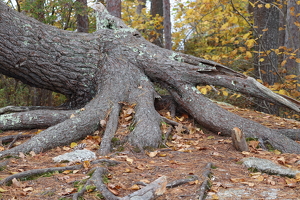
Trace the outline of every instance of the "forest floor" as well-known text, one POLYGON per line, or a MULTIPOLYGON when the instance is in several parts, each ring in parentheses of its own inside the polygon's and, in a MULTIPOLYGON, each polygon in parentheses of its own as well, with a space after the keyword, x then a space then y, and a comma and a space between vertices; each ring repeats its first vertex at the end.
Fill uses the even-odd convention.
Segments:
MULTIPOLYGON (((173 119, 191 129, 187 135, 181 125, 176 127, 170 135, 170 139, 166 142, 167 148, 147 151, 143 154, 132 151, 127 143, 115 148, 123 151, 111 155, 103 158, 121 161, 121 164, 108 167, 109 173, 107 187, 116 195, 121 197, 129 194, 142 187, 136 183, 142 181, 148 184, 161 176, 166 176, 169 182, 186 178, 192 175, 197 175, 200 179, 166 190, 165 194, 157 199, 161 200, 171 200, 175 199, 192 200, 197 199, 197 192, 203 180, 202 174, 207 163, 213 163, 211 182, 212 186, 208 193, 207 199, 300 199, 300 180, 257 172, 251 172, 239 162, 244 157, 255 157, 267 159, 287 167, 300 170, 300 165, 294 164, 300 159, 300 155, 294 154, 281 154, 277 151, 269 152, 256 148, 257 141, 250 142, 250 152, 239 152, 234 149, 230 138, 197 128, 192 119, 184 114, 173 119)), ((37 177, 15 182, 9 186, 5 185, 0 186, 0 199, 26 199, 30 200, 43 199, 72 199, 71 194, 77 191, 81 180, 88 178, 87 173, 93 166, 85 162, 85 168, 80 170, 66 171, 62 173, 46 174, 37 177)), ((70 145, 54 149, 38 154, 33 153, 10 158, 7 167, 0 172, 1 179, 13 174, 34 169, 65 166, 69 163, 54 163, 51 158, 72 151, 70 145)), ((295 128, 300 129, 300 122, 282 118, 258 112, 226 105, 221 105, 226 109, 241 116, 258 122, 272 128, 295 128)), ((129 107, 123 111, 124 115, 119 119, 120 127, 116 137, 122 139, 128 132, 129 119, 127 115, 129 107)), ((99 133, 94 136, 90 136, 81 141, 76 144, 85 143, 85 148, 95 152, 100 141, 99 133)), ((91 190, 85 193, 83 198, 88 200, 99 199, 99 192, 91 190)), ((1 136, 17 134, 21 131, 7 131, 2 133, 1 136)), ((41 130, 22 131, 25 134, 37 134, 41 130)), ((162 115, 168 117, 167 111, 161 111, 162 115)), ((15 145, 25 141, 18 141, 15 145)))

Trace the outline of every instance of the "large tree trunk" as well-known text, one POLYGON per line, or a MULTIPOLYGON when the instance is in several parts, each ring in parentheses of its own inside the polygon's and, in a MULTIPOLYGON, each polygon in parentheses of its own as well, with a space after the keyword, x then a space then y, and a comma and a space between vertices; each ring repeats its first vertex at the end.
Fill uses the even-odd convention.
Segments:
POLYGON ((95 6, 98 11, 98 17, 102 17, 97 24, 100 29, 92 34, 64 31, 41 23, 12 10, 0 2, 0 73, 16 78, 30 85, 61 93, 69 97, 69 101, 57 110, 37 107, 23 108, 0 108, 0 130, 49 127, 27 142, 12 149, 0 153, 0 156, 32 151, 39 152, 56 146, 68 144, 85 136, 99 129, 104 131, 100 149, 100 154, 107 154, 111 149, 110 142, 117 128, 120 110, 123 104, 135 105, 134 110, 133 129, 127 137, 128 141, 141 149, 148 146, 157 147, 161 141, 161 132, 160 125, 163 119, 154 108, 154 101, 157 96, 151 81, 157 81, 170 92, 176 102, 196 119, 203 126, 215 132, 224 135, 230 135, 233 128, 238 127, 245 133, 246 137, 256 137, 268 142, 276 148, 284 152, 300 153, 300 145, 282 134, 286 130, 276 131, 263 126, 255 122, 244 119, 219 107, 201 94, 196 88, 196 84, 209 84, 221 86, 257 97, 274 103, 278 103, 299 112, 299 102, 273 93, 253 79, 214 62, 161 48, 147 41, 135 30, 127 27, 121 20, 109 15, 101 3, 95 6), (6 114, 4 112, 28 110, 30 111, 6 114), (101 120, 106 120, 106 126, 99 124, 101 120))

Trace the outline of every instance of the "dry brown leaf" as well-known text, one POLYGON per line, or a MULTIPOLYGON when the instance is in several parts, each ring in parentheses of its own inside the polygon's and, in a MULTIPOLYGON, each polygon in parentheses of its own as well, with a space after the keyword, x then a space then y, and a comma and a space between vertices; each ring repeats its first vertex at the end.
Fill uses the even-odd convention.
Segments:
POLYGON ((65 151, 68 151, 72 149, 69 147, 64 146, 64 147, 61 148, 65 151))
POLYGON ((108 190, 114 194, 114 195, 118 196, 120 194, 118 190, 116 189, 115 189, 108 187, 108 190))
POLYGON ((241 178, 231 178, 230 180, 235 183, 245 182, 245 179, 241 178))
POLYGON ((139 186, 135 184, 135 185, 132 186, 128 189, 133 190, 139 190, 141 188, 139 186))
POLYGON ((178 126, 175 126, 176 133, 179 134, 180 134, 184 131, 183 126, 182 124, 178 124, 178 126))
POLYGON ((147 179, 142 179, 139 181, 147 184, 148 184, 151 182, 147 179))
POLYGON ((151 157, 155 157, 158 153, 158 151, 154 151, 147 154, 149 155, 147 156, 151 157))
POLYGON ((130 173, 131 171, 131 169, 130 168, 126 168, 124 172, 125 173, 130 173))
POLYGON ((31 187, 27 187, 22 190, 25 192, 32 192, 33 190, 33 188, 31 187))
POLYGON ((277 162, 280 164, 285 165, 286 162, 284 157, 283 156, 279 158, 278 157, 277 162))
POLYGON ((31 152, 29 154, 33 157, 37 156, 35 155, 37 154, 33 151, 29 151, 31 152))
POLYGON ((91 165, 90 161, 83 161, 83 165, 85 169, 88 169, 91 165))
POLYGON ((23 152, 19 152, 19 157, 23 159, 23 161, 26 157, 23 152))
POLYGON ((12 184, 16 187, 24 187, 24 185, 15 178, 13 179, 12 180, 12 184))

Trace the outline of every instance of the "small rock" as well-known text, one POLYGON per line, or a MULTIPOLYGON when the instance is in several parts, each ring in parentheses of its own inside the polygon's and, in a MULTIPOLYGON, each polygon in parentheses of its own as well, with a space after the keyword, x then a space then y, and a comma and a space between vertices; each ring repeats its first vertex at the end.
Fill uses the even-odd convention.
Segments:
POLYGON ((85 149, 83 150, 76 150, 72 152, 63 154, 53 158, 53 161, 55 162, 70 161, 68 162, 81 161, 79 162, 83 161, 96 159, 96 154, 93 152, 85 149))
POLYGON ((254 168, 260 171, 270 174, 275 174, 284 176, 288 176, 295 177, 296 174, 300 172, 299 170, 294 170, 284 167, 273 162, 269 160, 265 159, 258 158, 252 157, 248 157, 250 158, 246 158, 242 159, 243 164, 248 168, 254 168))

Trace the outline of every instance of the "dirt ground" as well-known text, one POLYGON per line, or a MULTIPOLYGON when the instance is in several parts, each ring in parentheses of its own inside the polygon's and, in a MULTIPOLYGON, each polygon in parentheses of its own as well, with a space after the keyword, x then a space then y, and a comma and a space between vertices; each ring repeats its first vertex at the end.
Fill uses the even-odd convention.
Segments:
MULTIPOLYGON (((164 148, 148 150, 144 154, 132 151, 128 144, 115 145, 116 150, 122 150, 103 158, 121 161, 119 165, 108 167, 109 173, 107 187, 115 194, 121 197, 131 193, 142 187, 138 182, 149 183, 162 176, 166 176, 168 182, 189 177, 196 174, 200 179, 174 188, 168 189, 164 195, 158 198, 160 200, 177 199, 192 200, 197 199, 199 188, 203 180, 202 172, 207 163, 213 163, 211 182, 211 188, 208 192, 208 199, 300 199, 300 179, 290 178, 249 171, 238 161, 245 157, 257 157, 271 160, 278 164, 291 168, 300 170, 300 164, 296 165, 296 161, 300 160, 300 155, 292 154, 281 154, 277 151, 269 152, 256 148, 256 141, 250 142, 250 152, 239 152, 234 149, 230 138, 222 136, 200 129, 186 114, 173 119, 189 128, 190 133, 186 134, 182 126, 178 126, 172 131, 164 148), (270 191, 276 191, 275 195, 270 191), (233 192, 229 195, 225 193, 233 192)), ((82 184, 81 180, 88 179, 88 170, 96 165, 87 165, 84 169, 44 175, 17 182, 10 185, 0 186, 0 198, 5 200, 22 199, 34 200, 43 199, 72 199, 71 194, 77 191, 82 184)), ((70 163, 54 163, 51 158, 71 151, 74 145, 82 143, 86 144, 85 148, 96 152, 100 139, 98 132, 94 136, 90 136, 69 146, 60 147, 38 154, 33 153, 16 157, 7 158, 1 161, 9 160, 9 165, 0 172, 1 179, 13 174, 33 169, 65 166, 70 163)), ((222 107, 246 118, 256 121, 273 128, 300 128, 300 122, 281 118, 249 110, 223 105, 222 107)), ((116 138, 122 139, 128 132, 130 121, 127 108, 120 119, 120 127, 116 138)), ((84 194, 83 198, 89 200, 100 199, 99 192, 92 189, 84 194)), ((0 137, 15 134, 21 131, 8 131, 2 133, 0 137)), ((23 131, 23 134, 38 134, 39 130, 23 131)), ((161 114, 168 117, 167 111, 161 111, 161 114)), ((26 140, 16 141, 17 145, 26 140)), ((165 125, 163 129, 167 130, 169 126, 165 125)))

